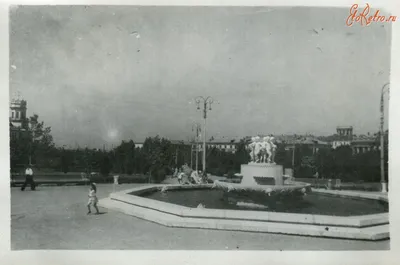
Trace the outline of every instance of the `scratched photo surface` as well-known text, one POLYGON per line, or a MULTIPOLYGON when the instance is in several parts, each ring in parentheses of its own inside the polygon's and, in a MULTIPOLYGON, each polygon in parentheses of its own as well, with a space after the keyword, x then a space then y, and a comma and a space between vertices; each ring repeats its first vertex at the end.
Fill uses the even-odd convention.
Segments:
POLYGON ((38 6, 14 6, 9 9, 10 77, 11 250, 57 249, 62 250, 164 250, 389 250, 388 163, 388 104, 390 84, 391 40, 392 24, 398 17, 385 11, 359 5, 340 8, 300 7, 38 6))

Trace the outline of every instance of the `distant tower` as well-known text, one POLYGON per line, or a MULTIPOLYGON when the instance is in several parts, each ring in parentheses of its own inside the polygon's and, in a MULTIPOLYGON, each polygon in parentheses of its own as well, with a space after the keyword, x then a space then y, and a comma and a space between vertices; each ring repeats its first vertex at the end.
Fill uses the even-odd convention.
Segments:
POLYGON ((20 97, 20 93, 18 92, 13 98, 10 103, 9 116, 10 125, 15 132, 17 130, 22 131, 20 130, 25 131, 29 128, 27 116, 27 101, 21 99, 20 97))
POLYGON ((337 134, 340 136, 345 136, 351 139, 353 135, 353 127, 351 126, 339 126, 335 129, 337 130, 337 134))
POLYGON ((27 102, 18 98, 17 99, 13 99, 11 100, 10 109, 10 116, 9 118, 12 125, 16 128, 26 129, 27 125, 26 115, 27 109, 27 102))

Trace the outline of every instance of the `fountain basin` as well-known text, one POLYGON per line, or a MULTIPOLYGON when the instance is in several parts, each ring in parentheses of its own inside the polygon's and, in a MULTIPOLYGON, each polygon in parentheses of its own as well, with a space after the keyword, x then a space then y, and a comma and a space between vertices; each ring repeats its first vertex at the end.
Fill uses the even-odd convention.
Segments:
MULTIPOLYGON (((146 197, 150 194, 160 192, 172 192, 204 190, 211 190, 212 185, 206 184, 202 185, 149 185, 110 194, 109 198, 100 200, 100 206, 122 212, 126 214, 161 224, 170 227, 211 229, 256 232, 278 233, 296 235, 339 238, 369 240, 380 240, 389 238, 389 218, 387 212, 352 216, 334 216, 310 213, 300 213, 274 212, 262 210, 215 209, 203 208, 190 207, 146 197)), ((370 194, 339 194, 336 190, 335 194, 329 193, 329 195, 372 200, 387 203, 387 197, 370 194)), ((314 191, 312 193, 323 193, 323 191, 314 191)))

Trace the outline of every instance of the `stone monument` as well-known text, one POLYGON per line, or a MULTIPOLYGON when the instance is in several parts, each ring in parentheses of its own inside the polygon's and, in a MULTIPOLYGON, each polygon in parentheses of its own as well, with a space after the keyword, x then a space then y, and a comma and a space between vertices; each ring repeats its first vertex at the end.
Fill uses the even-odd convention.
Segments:
POLYGON ((284 184, 284 180, 283 176, 284 174, 282 165, 277 165, 274 160, 277 147, 274 142, 274 137, 271 135, 262 138, 258 136, 251 138, 252 142, 248 145, 248 149, 250 152, 251 160, 252 161, 248 164, 241 165, 241 175, 243 176, 242 180, 241 185, 247 186, 262 185, 277 185, 279 186, 284 184))
POLYGON ((223 191, 223 199, 231 203, 236 203, 236 205, 250 205, 260 207, 275 207, 278 201, 290 203, 293 200, 298 200, 303 197, 306 193, 311 191, 311 185, 306 183, 298 182, 288 179, 284 174, 282 165, 277 165, 274 160, 277 147, 273 135, 263 137, 257 136, 251 138, 251 142, 248 146, 248 150, 250 154, 251 160, 248 164, 241 164, 241 171, 242 179, 240 183, 233 183, 215 180, 212 187, 223 191))

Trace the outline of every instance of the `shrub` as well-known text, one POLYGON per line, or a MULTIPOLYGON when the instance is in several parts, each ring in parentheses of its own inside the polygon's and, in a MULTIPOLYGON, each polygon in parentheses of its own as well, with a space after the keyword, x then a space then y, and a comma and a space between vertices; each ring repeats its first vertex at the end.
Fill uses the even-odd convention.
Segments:
POLYGON ((165 180, 165 179, 167 175, 167 168, 163 167, 156 169, 152 171, 152 178, 155 182, 156 183, 160 183, 165 180))

